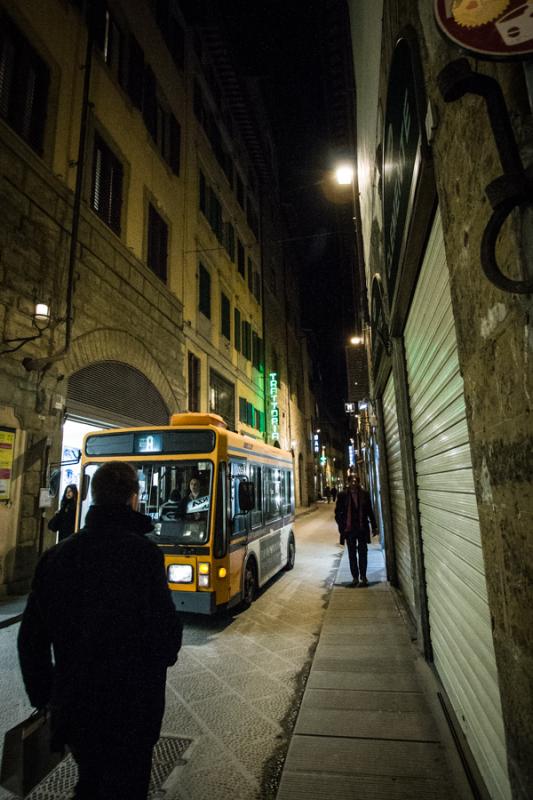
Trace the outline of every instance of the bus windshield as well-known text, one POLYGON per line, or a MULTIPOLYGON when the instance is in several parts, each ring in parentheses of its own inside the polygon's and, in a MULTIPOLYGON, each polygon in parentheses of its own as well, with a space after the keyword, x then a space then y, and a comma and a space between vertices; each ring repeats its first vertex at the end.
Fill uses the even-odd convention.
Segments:
MULTIPOLYGON (((131 465, 136 469, 139 482, 138 511, 150 517, 154 525, 154 530, 146 536, 159 544, 186 544, 195 545, 207 542, 209 534, 209 523, 212 493, 213 467, 212 462, 195 460, 179 461, 151 461, 135 462, 131 465)), ((89 482, 89 490, 83 502, 81 524, 92 501, 89 482)), ((90 464, 85 467, 85 475, 91 478, 99 464, 90 464)))

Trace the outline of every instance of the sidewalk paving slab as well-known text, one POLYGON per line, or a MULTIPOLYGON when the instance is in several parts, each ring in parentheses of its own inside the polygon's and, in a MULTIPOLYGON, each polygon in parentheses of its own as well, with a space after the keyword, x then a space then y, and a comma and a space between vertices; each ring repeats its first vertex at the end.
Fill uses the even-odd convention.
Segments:
POLYGON ((351 578, 346 551, 342 556, 282 773, 276 800, 386 800, 471 800, 472 796, 451 739, 442 720, 436 718, 438 703, 428 696, 428 682, 420 676, 429 669, 413 642, 393 591, 386 582, 383 555, 378 547, 370 546, 368 574, 371 585, 367 588, 350 586, 351 578))

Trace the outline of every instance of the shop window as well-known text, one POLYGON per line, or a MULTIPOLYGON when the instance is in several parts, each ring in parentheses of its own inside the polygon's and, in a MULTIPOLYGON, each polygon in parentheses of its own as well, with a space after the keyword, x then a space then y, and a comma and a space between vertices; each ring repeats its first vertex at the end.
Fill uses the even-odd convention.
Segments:
POLYGON ((42 155, 50 77, 49 68, 6 14, 0 12, 0 116, 37 154, 42 155))
POLYGON ((95 135, 93 158, 93 165, 91 203, 91 207, 95 212, 116 234, 120 236, 121 228, 122 190, 123 182, 123 166, 99 135, 95 135))
POLYGON ((168 242, 168 226, 152 205, 153 204, 149 204, 148 223, 148 236, 147 259, 148 266, 162 281, 166 282, 167 274, 168 242))

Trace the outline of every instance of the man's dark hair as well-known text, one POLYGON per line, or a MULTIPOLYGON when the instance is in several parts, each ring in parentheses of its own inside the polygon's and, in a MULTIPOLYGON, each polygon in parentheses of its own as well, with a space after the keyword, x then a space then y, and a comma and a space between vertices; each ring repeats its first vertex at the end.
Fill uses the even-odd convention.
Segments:
POLYGON ((105 463, 96 470, 91 482, 91 491, 94 504, 99 505, 126 505, 132 496, 140 490, 135 470, 131 465, 125 462, 116 461, 105 463))

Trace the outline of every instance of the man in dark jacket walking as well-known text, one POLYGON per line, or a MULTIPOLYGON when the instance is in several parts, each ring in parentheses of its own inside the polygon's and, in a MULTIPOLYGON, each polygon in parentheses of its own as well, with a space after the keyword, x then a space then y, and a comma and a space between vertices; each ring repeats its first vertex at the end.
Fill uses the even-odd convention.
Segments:
POLYGON ((368 586, 368 582, 366 577, 368 545, 370 541, 370 535, 369 522, 371 526, 373 534, 377 532, 377 527, 370 500, 370 496, 360 485, 360 479, 358 475, 353 475, 347 489, 339 494, 335 510, 335 518, 339 531, 341 544, 347 543, 350 567, 353 580, 352 586, 358 586, 360 577, 362 586, 368 586))
POLYGON ((108 462, 95 472, 91 486, 94 504, 88 511, 84 529, 47 551, 38 563, 18 637, 20 666, 30 701, 36 708, 51 707, 54 746, 68 744, 77 763, 79 776, 75 797, 84 800, 146 800, 151 770, 152 750, 158 738, 164 711, 166 669, 176 661, 182 638, 182 624, 172 602, 165 575, 163 557, 157 546, 139 534, 138 514, 134 510, 139 487, 134 469, 124 462, 108 462))

